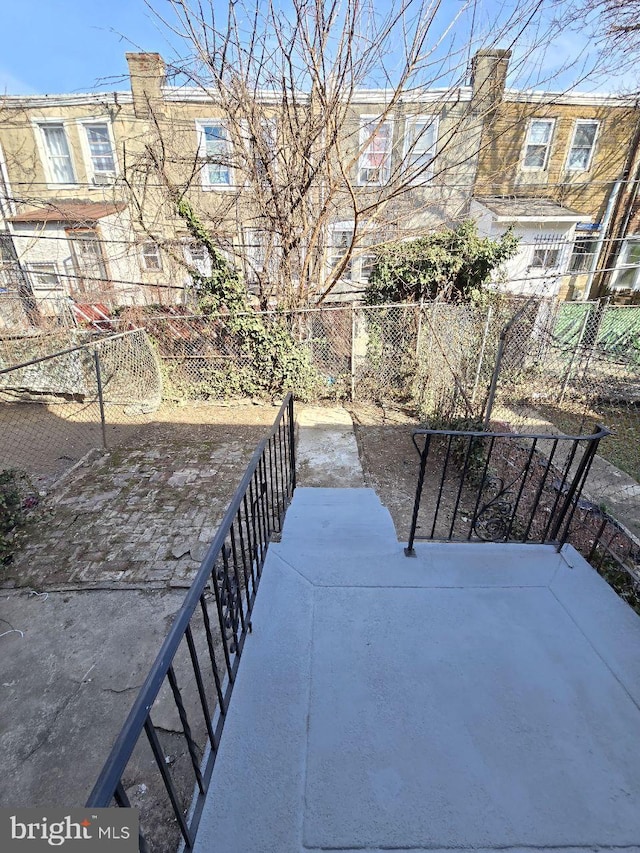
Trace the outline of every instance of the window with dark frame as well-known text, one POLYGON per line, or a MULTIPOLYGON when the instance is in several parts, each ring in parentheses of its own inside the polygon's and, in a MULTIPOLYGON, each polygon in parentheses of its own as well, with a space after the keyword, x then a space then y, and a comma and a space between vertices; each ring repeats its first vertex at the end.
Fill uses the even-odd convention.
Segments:
POLYGON ((578 235, 575 239, 569 264, 568 271, 575 274, 586 273, 590 271, 597 246, 597 239, 592 236, 586 236, 578 235))

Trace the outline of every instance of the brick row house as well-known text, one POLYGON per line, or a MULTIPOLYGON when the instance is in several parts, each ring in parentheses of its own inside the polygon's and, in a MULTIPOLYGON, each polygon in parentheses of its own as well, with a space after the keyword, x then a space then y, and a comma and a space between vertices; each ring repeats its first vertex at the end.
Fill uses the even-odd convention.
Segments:
POLYGON ((636 167, 640 110, 633 100, 600 94, 575 92, 557 93, 522 92, 506 89, 485 118, 471 213, 479 221, 482 233, 494 235, 510 225, 521 239, 521 250, 505 271, 510 289, 526 293, 541 293, 579 300, 602 295, 607 286, 620 290, 627 287, 613 268, 616 264, 616 226, 633 190, 628 178, 636 167))
MULTIPOLYGON (((509 226, 522 238, 518 255, 502 271, 503 285, 513 291, 578 299, 601 294, 609 287, 629 298, 640 286, 640 217, 636 194, 638 110, 633 101, 600 94, 522 92, 506 88, 509 51, 479 51, 473 59, 470 85, 449 89, 412 90, 401 97, 381 89, 355 92, 322 168, 310 173, 311 189, 298 207, 291 197, 305 172, 295 160, 300 150, 287 137, 320 119, 311 100, 300 95, 296 128, 286 130, 278 97, 260 92, 260 111, 234 123, 205 89, 167 85, 163 60, 158 54, 128 54, 131 90, 103 94, 6 97, 0 107, 0 288, 3 294, 33 301, 44 311, 51 297, 110 306, 151 303, 178 303, 188 300, 194 275, 209 273, 211 259, 177 211, 179 199, 187 200, 221 252, 241 268, 258 305, 284 298, 281 267, 285 264, 293 303, 359 299, 366 284, 374 246, 389 239, 408 239, 472 216, 482 234, 499 235, 509 226)), ((329 129, 318 135, 308 158, 320 164, 329 129)))

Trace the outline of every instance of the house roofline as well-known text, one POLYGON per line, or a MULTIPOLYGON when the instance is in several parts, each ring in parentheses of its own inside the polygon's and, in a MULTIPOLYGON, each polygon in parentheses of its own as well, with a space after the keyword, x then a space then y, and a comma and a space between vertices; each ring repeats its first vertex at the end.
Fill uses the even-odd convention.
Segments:
POLYGON ((130 104, 134 101, 130 91, 114 91, 101 93, 92 93, 36 95, 8 95, 0 96, 0 108, 41 107, 53 107, 76 106, 108 104, 116 106, 123 104, 130 104))
MULTIPOLYGON (((448 88, 444 87, 429 89, 412 89, 402 92, 402 102, 433 103, 444 101, 455 103, 471 101, 472 91, 470 87, 464 87, 448 88)), ((208 90, 195 86, 162 86, 162 92, 163 100, 169 102, 198 103, 209 103, 215 100, 215 94, 212 90, 208 90)), ((351 97, 350 102, 356 104, 372 104, 388 102, 397 93, 392 89, 356 89, 351 97)), ((263 103, 280 103, 281 97, 275 92, 263 90, 257 93, 263 103)), ((305 91, 296 93, 301 102, 307 101, 309 96, 305 91)))
POLYGON ((634 95, 625 96, 608 93, 591 93, 575 91, 569 91, 551 92, 535 90, 522 90, 510 88, 505 90, 504 101, 510 103, 531 103, 545 105, 591 106, 595 107, 606 106, 613 106, 631 108, 638 106, 638 96, 634 95))

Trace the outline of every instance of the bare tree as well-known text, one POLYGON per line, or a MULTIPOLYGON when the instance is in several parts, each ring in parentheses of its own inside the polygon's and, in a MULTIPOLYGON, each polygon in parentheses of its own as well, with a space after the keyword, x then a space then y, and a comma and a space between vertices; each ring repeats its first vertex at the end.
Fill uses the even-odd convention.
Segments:
POLYGON ((616 81, 616 89, 622 88, 637 93, 640 89, 640 82, 637 71, 637 64, 640 57, 640 0, 555 0, 557 19, 560 24, 578 33, 583 40, 588 43, 593 54, 592 60, 600 75, 616 81))
POLYGON ((262 306, 275 301, 285 308, 324 301, 357 268, 363 277, 371 248, 390 239, 419 236, 439 226, 462 220, 472 190, 483 119, 490 115, 503 91, 507 59, 513 53, 511 73, 523 80, 537 52, 553 38, 555 23, 543 16, 545 0, 505 3, 489 18, 482 2, 463 0, 453 12, 438 0, 396 0, 379 12, 370 0, 295 0, 281 7, 273 0, 242 0, 225 4, 170 0, 153 12, 184 46, 170 71, 199 89, 200 113, 219 120, 223 130, 194 146, 193 111, 177 113, 174 104, 149 102, 150 134, 132 164, 131 187, 140 220, 151 235, 161 233, 161 223, 171 220, 171 206, 185 196, 206 227, 255 279, 262 306), (202 192, 202 173, 206 169, 223 170, 228 183, 223 192, 202 192))

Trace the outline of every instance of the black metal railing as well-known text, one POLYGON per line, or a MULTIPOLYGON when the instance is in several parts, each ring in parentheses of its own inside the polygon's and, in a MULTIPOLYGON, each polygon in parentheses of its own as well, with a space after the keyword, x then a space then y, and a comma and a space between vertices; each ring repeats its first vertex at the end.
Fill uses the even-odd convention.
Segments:
POLYGON ((137 789, 154 792, 141 809, 140 851, 150 851, 149 836, 155 849, 170 850, 182 838, 186 850, 192 849, 216 757, 221 735, 246 636, 251 629, 251 615, 269 541, 281 528, 285 512, 295 488, 295 454, 293 397, 288 394, 269 433, 258 446, 209 549, 88 799, 87 807, 132 806, 126 789, 137 789), (168 712, 180 719, 171 729, 179 733, 186 758, 180 770, 180 779, 162 740, 166 728, 154 725, 152 716, 157 709, 165 720, 168 712), (172 839, 157 830, 162 819, 180 830, 172 839), (130 767, 144 742, 143 731, 152 753, 138 759, 139 767, 130 767), (192 687, 188 696, 184 687, 192 687))
POLYGON ((580 436, 541 434, 526 434, 420 429, 414 431, 412 439, 420 458, 418 479, 406 555, 414 556, 414 540, 518 542, 551 542, 564 544, 583 487, 601 439, 610 432, 600 427, 594 435, 580 436))

